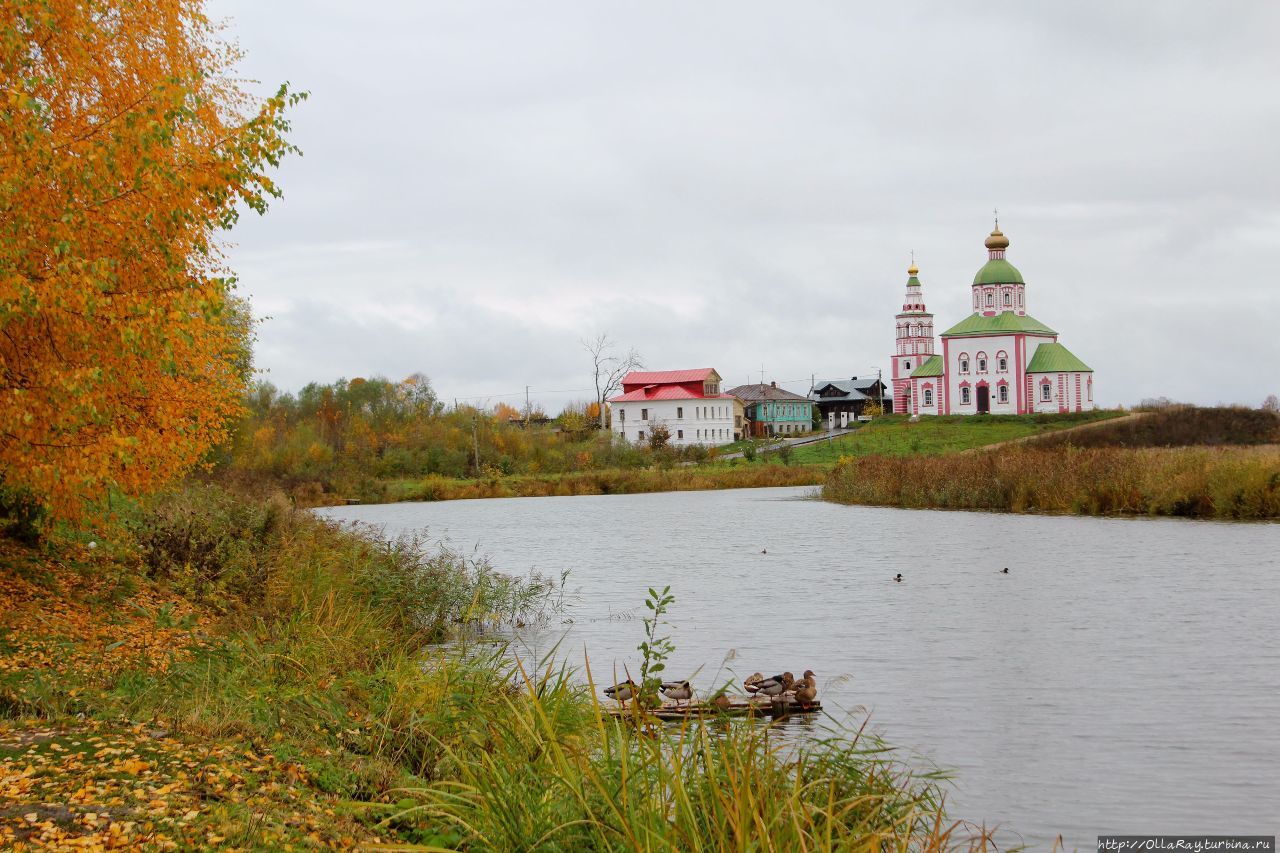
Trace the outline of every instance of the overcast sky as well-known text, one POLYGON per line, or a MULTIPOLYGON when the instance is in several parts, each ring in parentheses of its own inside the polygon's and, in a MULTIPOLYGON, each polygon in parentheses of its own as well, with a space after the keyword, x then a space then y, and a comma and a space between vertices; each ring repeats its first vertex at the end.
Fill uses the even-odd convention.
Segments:
POLYGON ((293 139, 306 153, 279 170, 285 195, 263 219, 249 213, 232 235, 231 261, 263 324, 256 361, 285 390, 342 377, 427 373, 442 397, 501 399, 526 387, 553 413, 567 400, 590 398, 590 374, 579 339, 598 330, 639 349, 653 370, 714 366, 731 386, 764 376, 803 393, 809 380, 887 372, 912 249, 939 331, 964 318, 995 206, 1027 285, 1028 312, 1062 333, 1060 340, 1094 369, 1101 404, 1131 403, 1148 396, 1255 404, 1280 387, 1280 2, 879 3, 491 2, 212 0, 247 55, 241 70, 268 92, 284 79, 312 95, 295 113, 293 139))

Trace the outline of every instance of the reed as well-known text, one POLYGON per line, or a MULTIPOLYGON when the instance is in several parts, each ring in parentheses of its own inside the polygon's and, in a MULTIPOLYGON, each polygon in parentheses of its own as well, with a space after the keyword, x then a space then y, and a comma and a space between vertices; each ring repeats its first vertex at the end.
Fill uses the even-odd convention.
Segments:
POLYGON ((998 451, 933 457, 867 457, 847 461, 833 470, 822 490, 824 498, 835 502, 918 508, 973 509, 1047 513, 1155 515, 1248 520, 1280 518, 1280 446, 1152 448, 1046 448, 1025 446, 1005 447, 998 451))
MULTIPOLYGON (((6 656, 22 653, 35 628, 0 643, 0 729, 95 726, 136 750, 147 750, 152 727, 190 752, 200 780, 232 773, 234 759, 240 777, 287 770, 289 784, 258 788, 251 810, 209 801, 214 792, 192 776, 148 770, 147 785, 190 794, 169 812, 154 802, 147 814, 195 846, 217 837, 242 850, 322 843, 408 850, 918 850, 985 849, 987 833, 946 818, 939 777, 911 772, 875 737, 833 726, 822 741, 787 752, 768 726, 748 720, 715 720, 668 728, 637 719, 614 719, 600 708, 589 670, 579 674, 545 660, 531 667, 492 642, 492 625, 534 621, 554 614, 558 603, 541 578, 496 580, 491 569, 414 542, 387 543, 275 505, 235 506, 239 498, 197 489, 139 509, 121 539, 154 524, 164 528, 143 554, 141 583, 153 601, 180 593, 184 628, 133 621, 125 636, 169 650, 159 666, 99 640, 130 608, 93 601, 50 601, 48 615, 33 622, 60 651, 11 667, 6 656), (61 635, 71 615, 100 622, 85 626, 83 651, 61 635), (205 581, 201 586, 176 583, 192 554, 205 581), (220 508, 210 520, 189 511, 204 502, 220 508), (186 813, 198 794, 197 816, 186 813)), ((112 570, 137 572, 136 556, 113 563, 100 555, 129 552, 126 541, 99 545, 90 578, 112 570)), ((116 808, 71 778, 65 787, 100 812, 116 808)))

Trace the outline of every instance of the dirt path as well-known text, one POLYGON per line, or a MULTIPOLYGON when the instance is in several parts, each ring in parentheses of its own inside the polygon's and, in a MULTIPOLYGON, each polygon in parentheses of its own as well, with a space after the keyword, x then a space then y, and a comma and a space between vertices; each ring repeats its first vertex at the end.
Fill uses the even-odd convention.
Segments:
POLYGON ((1048 436, 1057 436, 1121 423, 1149 416, 1151 412, 1133 412, 1120 417, 1088 422, 1080 425, 1063 429, 1047 431, 978 447, 970 448, 960 453, 967 453, 986 452, 1003 447, 1034 442, 1048 436))

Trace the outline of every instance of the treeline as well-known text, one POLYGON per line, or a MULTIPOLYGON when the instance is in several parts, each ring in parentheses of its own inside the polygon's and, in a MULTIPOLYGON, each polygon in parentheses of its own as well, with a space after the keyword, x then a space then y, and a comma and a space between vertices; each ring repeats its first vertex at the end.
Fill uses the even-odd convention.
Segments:
POLYGON ((373 483, 430 477, 491 479, 522 475, 562 474, 611 468, 632 469, 704 460, 709 452, 703 448, 642 448, 620 441, 601 429, 588 405, 571 405, 549 422, 523 422, 512 407, 445 406, 422 374, 397 382, 380 377, 343 380, 330 384, 310 383, 295 395, 261 382, 247 396, 244 414, 214 461, 223 473, 273 480, 293 489, 301 487, 324 493, 355 494, 370 492, 373 483))

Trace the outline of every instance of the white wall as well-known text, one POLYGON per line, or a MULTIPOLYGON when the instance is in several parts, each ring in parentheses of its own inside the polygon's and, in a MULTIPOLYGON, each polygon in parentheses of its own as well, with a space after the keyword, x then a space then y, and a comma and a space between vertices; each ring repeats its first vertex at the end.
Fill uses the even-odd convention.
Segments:
POLYGON ((989 387, 990 413, 995 414, 1016 414, 1018 379, 1015 347, 1016 339, 1012 334, 978 338, 954 338, 947 341, 947 362, 948 398, 952 414, 977 414, 977 386, 984 380, 989 387), (1001 381, 1008 382, 1008 400, 1002 403, 999 398, 999 385, 1001 381), (970 398, 967 404, 962 402, 961 385, 965 382, 969 384, 970 398), (960 373, 960 360, 966 354, 969 362, 969 373, 960 373), (1006 368, 1003 372, 999 370, 999 359, 1001 352, 1007 358, 1006 368), (979 369, 979 357, 985 357, 987 362, 985 372, 979 369))
POLYGON ((670 444, 676 446, 702 445, 715 446, 732 443, 734 439, 734 400, 725 398, 675 401, 661 400, 634 402, 610 403, 612 431, 632 443, 647 442, 651 434, 651 423, 662 423, 670 432, 670 444))

